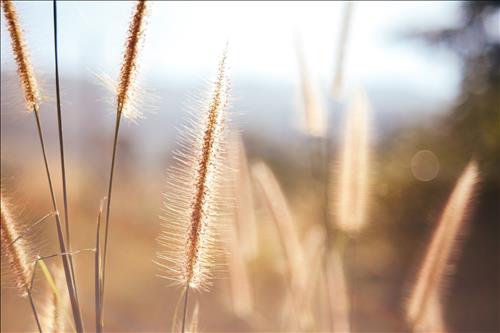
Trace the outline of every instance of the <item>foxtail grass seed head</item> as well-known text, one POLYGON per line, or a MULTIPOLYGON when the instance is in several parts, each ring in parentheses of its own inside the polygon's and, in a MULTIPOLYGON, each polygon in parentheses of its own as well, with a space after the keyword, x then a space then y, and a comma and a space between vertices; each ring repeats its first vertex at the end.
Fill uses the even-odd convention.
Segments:
POLYGON ((28 245, 25 239, 19 237, 20 234, 11 213, 11 206, 8 200, 2 192, 1 197, 1 222, 0 226, 1 232, 1 250, 2 256, 6 258, 7 265, 13 277, 17 287, 23 296, 27 294, 27 290, 30 286, 30 283, 33 265, 29 259, 29 254, 28 245))
POLYGON ((201 104, 205 112, 198 116, 201 121, 193 121, 193 128, 184 128, 180 135, 182 149, 174 155, 177 161, 177 165, 170 169, 168 180, 169 192, 165 194, 163 224, 165 228, 158 238, 159 242, 166 249, 159 254, 165 277, 183 285, 188 284, 189 288, 207 290, 211 284, 214 269, 216 265, 216 257, 219 253, 217 238, 218 229, 223 218, 221 210, 223 205, 222 198, 224 183, 223 179, 225 171, 224 167, 226 144, 226 128, 229 88, 226 67, 227 49, 221 58, 216 79, 214 83, 209 101, 201 104))
POLYGON ((347 232, 359 232, 366 223, 367 216, 369 179, 368 180, 369 166, 369 153, 370 137, 369 118, 371 113, 371 109, 367 97, 363 91, 359 90, 354 96, 348 108, 345 122, 343 140, 340 156, 338 179, 336 183, 332 185, 331 194, 337 200, 332 206, 335 224, 338 228, 347 232))
POLYGON ((125 51, 120 72, 120 76, 117 88, 117 111, 126 118, 134 121, 142 117, 142 113, 136 108, 136 93, 138 58, 139 50, 143 40, 148 6, 148 1, 142 0, 137 0, 134 12, 129 28, 129 33, 126 42, 125 51))
POLYGON ((1 4, 4 14, 5 19, 11 40, 12 51, 17 65, 17 70, 24 95, 27 111, 31 112, 39 109, 40 98, 40 94, 34 72, 32 66, 27 48, 19 21, 14 3, 9 0, 1 0, 1 4))
POLYGON ((471 161, 461 175, 454 188, 441 216, 421 266, 411 294, 407 304, 406 315, 415 330, 434 330, 441 325, 441 317, 435 314, 441 311, 440 298, 442 292, 443 282, 456 246, 458 236, 466 221, 479 176, 478 167, 476 161, 471 161))
POLYGON ((334 79, 332 89, 332 94, 335 99, 339 99, 341 92, 342 88, 345 65, 345 60, 344 62, 348 42, 349 32, 351 24, 353 12, 354 2, 349 1, 344 3, 344 8, 342 16, 342 20, 340 30, 339 41, 337 45, 336 55, 335 62, 335 68, 334 79))
POLYGON ((305 133, 313 137, 322 137, 326 136, 328 121, 326 111, 319 101, 319 91, 315 85, 314 85, 307 68, 302 45, 298 39, 296 42, 296 49, 300 72, 302 90, 303 106, 303 121, 300 126, 302 126, 305 133))

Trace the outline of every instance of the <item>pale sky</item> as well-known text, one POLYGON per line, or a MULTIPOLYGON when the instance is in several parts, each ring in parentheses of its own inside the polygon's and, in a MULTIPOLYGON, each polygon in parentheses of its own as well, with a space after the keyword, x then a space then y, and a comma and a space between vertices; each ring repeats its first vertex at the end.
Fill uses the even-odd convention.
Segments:
MULTIPOLYGON (((159 1, 153 3, 149 17, 141 64, 142 81, 154 87, 157 82, 170 86, 189 80, 202 81, 211 78, 225 42, 229 40, 231 74, 237 80, 279 84, 285 82, 295 84, 298 80, 298 68, 293 39, 299 34, 303 42, 307 64, 313 78, 324 94, 328 93, 333 79, 335 55, 344 3, 336 2, 176 2, 159 1)), ((390 2, 359 2, 355 4, 351 28, 346 51, 344 92, 358 86, 384 87, 386 95, 397 96, 401 86, 415 96, 425 96, 428 101, 442 105, 454 100, 460 81, 460 64, 450 52, 442 49, 427 49, 420 44, 397 39, 398 32, 456 25, 461 19, 459 2, 390 2)), ((124 42, 134 3, 130 1, 63 1, 58 4, 60 33, 60 72, 62 76, 74 76, 95 82, 95 74, 104 74, 114 78, 118 76, 124 42)), ((16 2, 35 67, 39 73, 53 74, 52 25, 52 3, 47 1, 16 2)), ((8 68, 14 64, 6 32, 2 15, 2 68, 8 68)))

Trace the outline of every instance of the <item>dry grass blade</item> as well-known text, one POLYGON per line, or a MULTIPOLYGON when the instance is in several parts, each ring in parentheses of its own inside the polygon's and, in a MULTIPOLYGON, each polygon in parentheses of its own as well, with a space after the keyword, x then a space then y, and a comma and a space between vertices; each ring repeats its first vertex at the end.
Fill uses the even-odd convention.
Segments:
POLYGON ((14 56, 17 66, 17 70, 23 91, 28 112, 37 111, 39 110, 40 95, 38 88, 37 83, 24 39, 22 30, 20 25, 15 6, 11 0, 2 0, 1 3, 4 13, 4 15, 11 40, 11 44, 14 56))
POLYGON ((228 244, 228 266, 231 289, 231 297, 234 313, 241 318, 248 318, 253 312, 254 303, 252 289, 246 261, 240 246, 240 240, 234 225, 226 243, 228 244))
MULTIPOLYGON (((306 259, 306 267, 303 269, 308 271, 303 287, 297 294, 297 308, 300 314, 301 326, 308 328, 312 328, 316 324, 316 320, 314 317, 313 301, 316 289, 318 285, 319 273, 321 272, 322 260, 323 254, 325 250, 325 233, 323 228, 318 225, 314 225, 310 227, 305 236, 304 243, 304 255, 306 259)), ((290 304, 289 307, 294 306, 290 304)))
POLYGON ((472 160, 465 169, 457 182, 445 207, 431 241, 417 277, 415 284, 407 305, 407 317, 415 331, 435 330, 436 326, 442 327, 440 296, 444 278, 449 266, 456 240, 466 221, 471 202, 479 176, 477 164, 472 160))
POLYGON ((332 205, 333 211, 334 219, 338 228, 347 232, 358 232, 365 225, 368 205, 368 193, 369 149, 370 139, 369 118, 371 109, 366 96, 364 92, 360 90, 355 95, 347 111, 347 118, 345 124, 343 141, 339 166, 339 176, 337 184, 332 184, 331 194, 336 200, 336 204, 332 205))
POLYGON ((338 251, 331 251, 328 257, 326 275, 326 281, 329 285, 328 291, 331 293, 328 296, 330 300, 331 309, 332 313, 330 313, 333 332, 344 333, 350 332, 350 323, 349 318, 350 308, 345 273, 344 273, 342 257, 338 251))
POLYGON ((44 313, 41 319, 44 332, 52 332, 57 333, 66 331, 66 326, 68 305, 67 301, 68 299, 64 293, 65 285, 65 281, 64 270, 61 268, 57 268, 54 273, 54 277, 56 289, 50 288, 44 304, 44 313))
POLYGON ((252 167, 252 174, 263 194, 264 199, 270 210, 273 216, 273 220, 276 224, 281 243, 289 266, 289 273, 291 277, 291 281, 293 288, 304 285, 305 277, 306 273, 305 269, 303 252, 295 225, 288 205, 281 188, 273 173, 265 163, 259 162, 252 167))
MULTIPOLYGON (((284 314, 287 315, 291 312, 296 326, 292 329, 304 330, 309 324, 309 320, 310 316, 307 309, 300 307, 305 304, 303 295, 307 286, 307 282, 311 272, 307 270, 307 266, 305 261, 304 250, 301 245, 295 223, 282 190, 274 175, 267 165, 260 161, 252 167, 252 173, 257 185, 262 192, 264 200, 268 207, 273 217, 287 266, 287 274, 286 285, 289 293, 284 314)), ((292 325, 289 316, 286 320, 287 329, 291 329, 292 325)))
MULTIPOLYGON (((221 197, 224 184, 224 171, 226 131, 225 130, 227 114, 229 87, 226 75, 226 50, 220 61, 216 78, 208 105, 208 110, 202 114, 201 122, 193 122, 194 127, 180 133, 182 149, 176 153, 177 165, 170 169, 168 177, 169 192, 165 196, 163 221, 164 229, 158 238, 160 245, 165 249, 158 254, 165 277, 177 283, 195 289, 208 289, 212 275, 212 269, 215 264, 216 246, 216 235, 221 217, 221 197)), ((202 108, 207 108, 207 104, 203 104, 202 108)))
POLYGON ((104 208, 104 203, 107 198, 103 198, 100 203, 99 211, 97 220, 96 229, 96 247, 94 263, 95 265, 94 277, 95 287, 95 300, 96 322, 96 332, 102 332, 103 326, 104 325, 103 320, 102 294, 103 288, 103 269, 101 255, 101 225, 104 208))
POLYGON ((233 139, 236 146, 236 151, 234 155, 237 159, 234 167, 237 174, 236 179, 235 193, 236 207, 236 216, 235 220, 237 228, 237 234, 242 253, 246 259, 253 259, 257 255, 259 250, 258 245, 258 237, 257 222, 255 216, 253 193, 251 180, 247 157, 243 141, 240 134, 234 134, 238 137, 233 139))

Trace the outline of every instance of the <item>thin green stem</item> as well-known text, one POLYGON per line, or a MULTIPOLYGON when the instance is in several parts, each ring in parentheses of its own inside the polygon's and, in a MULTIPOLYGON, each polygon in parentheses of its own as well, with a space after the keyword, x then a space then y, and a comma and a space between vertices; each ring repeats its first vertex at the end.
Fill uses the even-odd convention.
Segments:
POLYGON ((185 331, 185 327, 187 315, 188 303, 189 288, 189 284, 186 284, 185 292, 184 296, 184 300, 183 317, 181 329, 181 332, 184 333, 185 331))
POLYGON ((39 319, 33 299, 31 290, 28 288, 26 288, 31 307, 39 332, 42 333, 42 328, 39 319))
MULTIPOLYGON (((75 324, 78 333, 83 332, 83 326, 78 300, 75 296, 75 289, 72 278, 70 264, 67 256, 62 256, 62 261, 65 273, 67 287, 70 298, 75 324)), ((58 212, 52 180, 45 148, 44 138, 38 111, 35 107, 33 111, 35 117, 36 125, 38 133, 44 164, 48 182, 53 210, 58 212)), ((60 248, 62 253, 67 253, 61 224, 59 214, 56 214, 56 226, 60 248)))

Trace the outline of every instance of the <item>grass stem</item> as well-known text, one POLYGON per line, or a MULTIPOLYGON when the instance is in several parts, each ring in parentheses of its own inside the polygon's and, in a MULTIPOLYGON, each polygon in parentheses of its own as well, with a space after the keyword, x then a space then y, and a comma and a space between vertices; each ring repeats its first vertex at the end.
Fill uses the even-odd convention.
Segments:
POLYGON ((181 332, 184 333, 185 331, 185 326, 187 317, 188 301, 189 289, 189 285, 187 284, 185 289, 184 298, 183 318, 182 321, 181 332))
POLYGON ((104 298, 104 288, 106 273, 106 265, 107 253, 109 234, 108 235, 109 227, 109 221, 111 205, 113 180, 115 165, 117 149, 119 131, 122 112, 118 110, 117 113, 114 132, 113 146, 112 151, 111 163, 107 196, 106 211, 105 220, 104 243, 103 253, 102 260, 102 277, 100 295, 100 307, 102 312, 104 298))
MULTIPOLYGON (((78 300, 75 296, 75 287, 73 283, 69 259, 67 256, 61 256, 65 273, 67 288, 68 286, 68 292, 70 296, 71 304, 76 328, 78 333, 83 332, 83 325, 78 300)), ((41 126, 38 110, 34 107, 34 113, 43 159, 48 182, 53 210, 58 212, 50 169, 49 169, 42 127, 41 126)), ((59 245, 62 253, 67 253, 59 214, 56 214, 56 227, 58 235, 59 245)))
POLYGON ((37 326, 39 332, 42 333, 42 330, 40 322, 36 308, 33 299, 31 290, 27 288, 27 292, 31 307, 33 313, 37 326))

